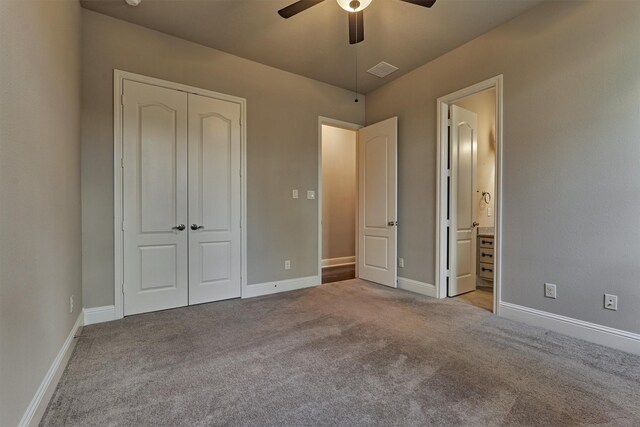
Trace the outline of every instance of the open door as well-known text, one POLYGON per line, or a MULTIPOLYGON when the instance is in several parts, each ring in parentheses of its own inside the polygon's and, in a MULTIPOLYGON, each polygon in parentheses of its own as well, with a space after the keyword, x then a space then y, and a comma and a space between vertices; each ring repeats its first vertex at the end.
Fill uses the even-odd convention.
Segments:
POLYGON ((358 257, 358 277, 362 279, 397 288, 397 139, 397 116, 359 130, 358 165, 358 240, 359 244, 358 257))
POLYGON ((450 297, 475 290, 476 286, 476 242, 477 236, 475 228, 478 224, 476 218, 477 132, 477 114, 452 104, 451 111, 450 155, 451 160, 450 210, 451 214, 450 223, 450 237, 454 244, 450 246, 451 271, 449 281, 448 293, 450 297))

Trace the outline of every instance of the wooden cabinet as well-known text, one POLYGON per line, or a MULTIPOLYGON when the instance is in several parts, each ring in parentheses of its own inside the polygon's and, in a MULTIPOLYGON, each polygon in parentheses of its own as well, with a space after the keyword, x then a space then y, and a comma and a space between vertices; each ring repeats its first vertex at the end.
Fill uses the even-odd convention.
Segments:
POLYGON ((477 269, 478 275, 481 280, 477 281, 479 285, 492 286, 494 275, 494 237, 489 235, 478 235, 477 242, 478 246, 477 251, 478 264, 477 269))

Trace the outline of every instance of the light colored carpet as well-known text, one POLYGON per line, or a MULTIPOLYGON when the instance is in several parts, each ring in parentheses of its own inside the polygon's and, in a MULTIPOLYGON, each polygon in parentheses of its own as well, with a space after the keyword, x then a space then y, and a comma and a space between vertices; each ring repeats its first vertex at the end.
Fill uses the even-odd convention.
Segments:
POLYGON ((499 318, 477 307, 451 300, 437 300, 354 280, 260 298, 228 301, 130 317, 119 321, 86 327, 42 421, 42 426, 138 425, 159 426, 247 425, 255 426, 354 425, 534 425, 539 426, 606 425, 640 425, 640 357, 499 318))

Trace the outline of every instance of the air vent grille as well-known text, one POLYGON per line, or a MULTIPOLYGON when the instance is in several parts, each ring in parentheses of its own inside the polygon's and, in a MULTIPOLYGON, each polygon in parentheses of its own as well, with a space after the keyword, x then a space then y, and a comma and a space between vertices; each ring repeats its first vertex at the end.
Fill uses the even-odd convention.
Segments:
POLYGON ((378 77, 383 78, 399 69, 398 68, 386 62, 382 61, 368 70, 367 72, 378 77))

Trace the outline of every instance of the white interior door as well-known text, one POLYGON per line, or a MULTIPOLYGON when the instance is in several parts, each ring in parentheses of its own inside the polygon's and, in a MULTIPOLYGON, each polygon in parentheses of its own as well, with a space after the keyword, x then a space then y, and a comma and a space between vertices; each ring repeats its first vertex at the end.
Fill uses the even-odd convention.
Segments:
POLYGON ((125 80, 123 103, 123 194, 124 266, 124 314, 129 315, 187 305, 187 194, 187 95, 182 92, 125 80))
POLYGON ((359 228, 358 277, 391 287, 397 287, 397 116, 359 130, 358 155, 358 170, 359 228))
POLYGON ((451 141, 450 150, 451 162, 450 209, 451 239, 456 243, 450 246, 451 273, 449 281, 448 296, 453 296, 474 290, 476 285, 476 240, 477 236, 475 228, 478 224, 476 220, 476 186, 477 164, 477 114, 452 104, 451 109, 451 141))
POLYGON ((239 297, 241 292, 241 200, 241 137, 240 128, 241 107, 238 103, 189 94, 189 305, 239 297))

